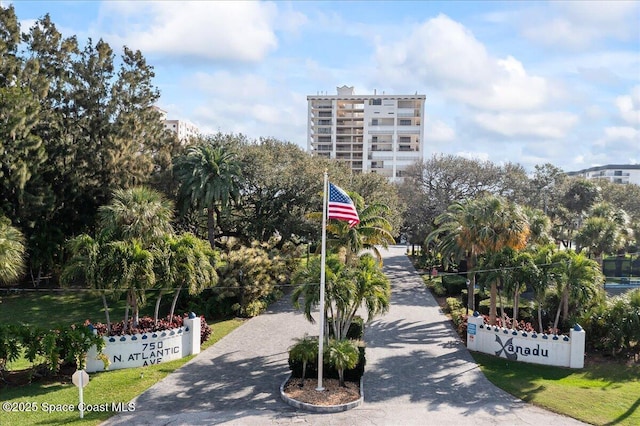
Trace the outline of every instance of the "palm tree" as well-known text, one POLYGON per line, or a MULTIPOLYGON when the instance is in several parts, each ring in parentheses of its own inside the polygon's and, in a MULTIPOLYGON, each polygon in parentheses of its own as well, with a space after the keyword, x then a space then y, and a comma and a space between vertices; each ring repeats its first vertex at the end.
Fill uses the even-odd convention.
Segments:
POLYGON ((302 380, 304 381, 306 374, 306 369, 308 362, 315 362, 318 354, 318 339, 306 335, 302 338, 296 339, 296 343, 289 349, 290 358, 294 361, 298 361, 302 362, 302 380))
POLYGON ((483 274, 484 281, 496 287, 500 304, 501 312, 501 316, 504 325, 505 316, 504 305, 502 299, 502 290, 508 291, 512 288, 513 274, 516 252, 508 246, 499 251, 488 253, 480 259, 479 267, 488 271, 483 274))
MULTIPOLYGON (((456 202, 449 206, 446 212, 438 216, 435 221, 436 228, 427 238, 426 243, 436 242, 446 267, 450 263, 466 260, 469 273, 468 306, 473 309, 474 305, 475 275, 473 271, 479 256, 488 253, 497 252, 506 247, 510 247, 515 250, 519 250, 525 247, 530 233, 526 218, 517 204, 509 203, 501 197, 488 195, 481 198, 465 203, 456 202)), ((490 315, 490 323, 495 325, 497 287, 495 282, 491 284, 490 315)))
POLYGON ((513 325, 517 324, 520 304, 520 296, 527 288, 527 284, 536 280, 538 271, 531 253, 527 252, 518 252, 515 257, 513 265, 514 265, 510 289, 512 293, 513 301, 513 325))
POLYGON ((156 277, 154 267, 154 252, 144 248, 140 242, 136 240, 129 241, 114 241, 106 244, 104 264, 105 275, 113 284, 113 288, 125 291, 127 296, 127 305, 125 311, 125 332, 127 328, 129 309, 133 310, 133 324, 137 327, 139 316, 139 308, 146 303, 146 290, 152 288, 156 282, 156 277))
POLYGON ((24 271, 24 258, 26 249, 24 243, 24 238, 22 234, 17 228, 13 227, 7 218, 0 216, 0 284, 8 284, 20 279, 24 271))
POLYGON ((179 190, 179 198, 182 203, 183 214, 190 208, 207 211, 207 224, 208 238, 211 248, 215 248, 215 230, 216 218, 219 222, 221 212, 233 202, 237 202, 239 198, 239 179, 241 175, 240 164, 234 153, 211 143, 204 143, 190 147, 185 155, 177 158, 174 164, 174 173, 180 185, 179 190))
POLYGON ((91 288, 100 289, 101 297, 105 313, 108 333, 111 331, 109 308, 106 297, 106 293, 110 288, 110 281, 104 279, 102 268, 103 266, 103 253, 101 244, 86 234, 82 234, 68 241, 67 245, 71 253, 71 257, 64 267, 61 277, 62 284, 67 285, 79 278, 83 280, 86 285, 91 288))
POLYGON ((602 202, 594 205, 591 209, 589 217, 585 220, 581 227, 577 232, 575 237, 576 245, 576 251, 580 251, 579 247, 585 247, 592 256, 596 259, 600 266, 602 266, 602 255, 607 252, 611 253, 625 246, 628 241, 632 238, 633 232, 629 226, 630 222, 629 216, 624 210, 618 209, 606 202, 602 202))
MULTIPOLYGON (((185 233, 177 237, 169 237, 167 241, 168 248, 165 279, 167 284, 173 287, 177 286, 170 309, 169 317, 172 321, 179 294, 183 287, 187 288, 189 294, 194 295, 201 293, 204 289, 215 285, 219 279, 215 269, 215 254, 206 242, 189 233, 185 233)), ((157 320, 158 303, 155 316, 157 320)))
POLYGON ((529 226, 530 234, 528 244, 529 247, 538 247, 553 243, 554 241, 551 235, 551 221, 547 215, 542 210, 529 208, 531 207, 523 206, 523 212, 527 219, 529 226))
POLYGON ((557 330, 559 322, 561 311, 563 320, 568 322, 570 303, 573 301, 576 305, 586 309, 586 302, 590 300, 596 300, 602 290, 599 286, 603 280, 602 272, 597 262, 587 258, 584 254, 571 251, 562 251, 553 255, 551 259, 553 264, 552 271, 552 278, 555 284, 557 293, 559 298, 559 302, 553 326, 553 330, 557 330))
POLYGON ((549 244, 540 248, 535 252, 533 262, 534 260, 535 268, 533 271, 534 275, 529 282, 532 288, 534 300, 537 306, 538 330, 541 334, 543 332, 542 315, 542 308, 545 302, 547 293, 552 281, 551 275, 552 263, 552 256, 555 249, 554 245, 549 244))
MULTIPOLYGON (((379 314, 383 313, 388 310, 391 292, 389 280, 383 273, 375 258, 368 253, 358 258, 358 263, 350 266, 344 265, 336 255, 327 256, 325 275, 326 293, 325 316, 332 318, 333 335, 338 339, 344 338, 358 310, 364 302, 369 321, 379 314)), ((292 282, 297 285, 292 294, 292 300, 296 308, 300 308, 299 298, 303 297, 305 317, 312 323, 311 311, 319 302, 320 260, 316 258, 310 262, 308 266, 302 268, 294 274, 292 282)))
POLYGON ((137 187, 129 189, 121 189, 114 191, 112 201, 107 205, 101 206, 98 211, 98 220, 101 231, 100 240, 105 241, 113 241, 120 240, 125 241, 136 239, 146 246, 159 242, 168 233, 173 233, 171 222, 173 218, 173 204, 164 198, 162 194, 154 190, 144 187, 137 187))
POLYGON ((359 214, 360 221, 356 226, 350 227, 346 221, 330 220, 327 226, 328 236, 327 245, 337 251, 344 249, 346 256, 345 263, 350 263, 364 250, 369 250, 373 251, 376 257, 381 264, 382 257, 379 251, 378 246, 385 248, 390 244, 394 244, 395 241, 392 235, 392 228, 390 224, 384 216, 389 211, 389 207, 381 203, 372 204, 366 206, 362 197, 358 194, 353 192, 349 192, 349 196, 353 201, 359 214))
POLYGON ((341 340, 335 339, 329 341, 328 350, 328 358, 329 364, 333 366, 338 372, 340 386, 345 386, 344 375, 344 370, 353 368, 357 365, 359 357, 359 352, 357 346, 353 341, 345 339, 341 340))
MULTIPOLYGON (((307 320, 312 323, 316 323, 310 312, 320 303, 320 287, 321 261, 320 257, 315 257, 305 266, 299 268, 294 274, 292 278, 292 283, 295 287, 292 293, 291 298, 293 304, 296 309, 301 309, 300 298, 304 299, 302 309, 307 320)), ((330 316, 330 310, 332 306, 330 302, 334 290, 342 287, 349 289, 351 281, 345 280, 342 284, 339 282, 343 276, 343 272, 346 267, 336 254, 330 254, 326 256, 325 269, 325 295, 326 299, 324 317, 326 318, 330 316)), ((324 335, 329 336, 328 330, 329 323, 325 322, 326 331, 324 335)))

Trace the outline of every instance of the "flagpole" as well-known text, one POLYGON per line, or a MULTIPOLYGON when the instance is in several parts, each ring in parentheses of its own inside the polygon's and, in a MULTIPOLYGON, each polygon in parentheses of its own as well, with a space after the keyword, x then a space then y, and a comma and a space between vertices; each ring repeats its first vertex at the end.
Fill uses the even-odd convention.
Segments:
POLYGON ((323 379, 323 349, 324 339, 325 317, 325 274, 326 252, 326 232, 327 210, 327 190, 328 176, 327 171, 324 172, 323 195, 323 206, 322 229, 321 252, 320 292, 319 313, 319 327, 318 354, 318 385, 315 391, 324 391, 322 379, 323 379))

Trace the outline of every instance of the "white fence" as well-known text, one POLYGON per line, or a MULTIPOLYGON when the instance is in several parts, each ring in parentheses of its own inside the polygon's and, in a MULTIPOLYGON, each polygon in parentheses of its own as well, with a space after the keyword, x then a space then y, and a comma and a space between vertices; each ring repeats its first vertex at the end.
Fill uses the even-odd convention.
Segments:
POLYGON ((511 360, 539 364, 575 368, 584 368, 585 341, 586 333, 578 324, 570 332, 570 336, 529 333, 489 325, 484 323, 483 317, 477 314, 468 318, 467 329, 467 349, 501 357, 511 360))
MULTIPOLYGON (((200 352, 200 338, 201 320, 199 316, 192 315, 183 320, 183 326, 178 328, 156 332, 133 335, 102 337, 105 341, 105 346, 102 353, 107 356, 110 364, 107 369, 112 370, 147 366, 178 359, 200 352)), ((103 361, 97 358, 97 352, 95 346, 89 350, 87 357, 86 372, 103 371, 105 366, 103 361)))

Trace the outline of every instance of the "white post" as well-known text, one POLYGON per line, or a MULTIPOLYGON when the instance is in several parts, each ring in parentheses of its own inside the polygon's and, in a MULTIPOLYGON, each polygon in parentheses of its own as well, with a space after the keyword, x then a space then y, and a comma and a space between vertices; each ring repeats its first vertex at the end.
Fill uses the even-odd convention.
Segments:
POLYGON ((201 318, 191 311, 188 318, 183 320, 183 325, 188 326, 191 332, 191 337, 188 341, 188 347, 189 345, 188 353, 184 355, 184 348, 183 351, 183 356, 187 355, 191 355, 200 353, 201 339, 200 340, 201 330, 201 318))
POLYGON ((584 368, 585 341, 586 343, 586 333, 580 325, 576 324, 570 331, 570 368, 584 368))
POLYGON ((324 391, 322 380, 323 372, 323 356, 324 326, 325 320, 324 316, 325 306, 325 272, 326 250, 326 238, 327 204, 327 188, 328 176, 326 171, 324 172, 323 193, 323 206, 322 229, 321 252, 321 263, 320 286, 319 319, 318 361, 318 385, 316 389, 318 391, 324 391))
POLYGON ((83 377, 81 373, 79 376, 79 395, 80 419, 83 419, 84 413, 83 392, 84 383, 83 382, 83 377))
POLYGON ((467 348, 470 350, 477 351, 481 350, 478 339, 479 339, 480 325, 484 325, 484 319, 476 311, 473 316, 469 316, 467 322, 467 348))

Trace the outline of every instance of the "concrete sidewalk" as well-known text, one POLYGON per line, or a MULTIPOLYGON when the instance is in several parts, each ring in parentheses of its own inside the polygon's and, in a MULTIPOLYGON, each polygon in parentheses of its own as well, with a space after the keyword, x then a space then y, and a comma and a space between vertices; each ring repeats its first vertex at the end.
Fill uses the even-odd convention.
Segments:
POLYGON ((313 414, 294 409, 281 401, 278 388, 288 375, 287 351, 293 340, 307 333, 317 335, 317 326, 309 324, 299 312, 294 311, 287 297, 274 304, 268 312, 250 320, 137 398, 135 412, 123 413, 104 423, 111 425, 139 424, 154 425, 258 425, 306 423, 316 425, 472 425, 581 425, 577 421, 528 405, 490 384, 479 369, 404 254, 405 246, 395 246, 384 252, 385 272, 392 281, 392 299, 390 311, 367 326, 365 334, 367 361, 364 383, 365 403, 347 412, 332 414, 313 414))

